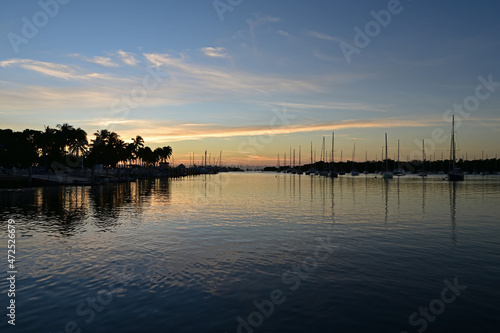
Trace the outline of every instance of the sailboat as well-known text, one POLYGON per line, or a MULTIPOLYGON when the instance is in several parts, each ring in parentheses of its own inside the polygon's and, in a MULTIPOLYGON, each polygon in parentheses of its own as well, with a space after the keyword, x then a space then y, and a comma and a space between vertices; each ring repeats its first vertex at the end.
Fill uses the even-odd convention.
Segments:
POLYGON ((311 143, 310 160, 310 162, 311 168, 304 173, 307 175, 314 175, 316 171, 316 170, 313 166, 313 154, 312 141, 311 143))
POLYGON ((422 169, 418 174, 418 176, 425 177, 427 177, 427 172, 425 170, 425 164, 426 160, 425 155, 425 144, 423 139, 422 142, 422 148, 423 160, 422 169))
POLYGON ((448 174, 448 180, 451 181, 463 181, 464 179, 464 175, 461 169, 456 167, 456 146, 454 138, 454 114, 452 117, 452 123, 451 144, 451 152, 452 168, 450 172, 448 174))
POLYGON ((387 133, 385 133, 385 158, 386 156, 385 165, 385 171, 383 174, 383 179, 392 179, 393 177, 393 173, 389 171, 388 164, 387 144, 387 133))
POLYGON ((327 156, 325 144, 325 137, 323 137, 322 150, 321 156, 322 154, 321 161, 323 162, 322 165, 322 171, 320 171, 319 175, 322 176, 328 176, 329 172, 326 168, 325 165, 327 160, 327 156))
POLYGON ((400 166, 400 142, 398 138, 398 155, 397 164, 397 168, 394 172, 394 175, 398 176, 402 176, 406 175, 405 171, 400 166))
POLYGON ((359 172, 355 169, 354 168, 355 152, 355 142, 354 145, 353 154, 352 163, 352 167, 351 176, 359 176, 359 172))

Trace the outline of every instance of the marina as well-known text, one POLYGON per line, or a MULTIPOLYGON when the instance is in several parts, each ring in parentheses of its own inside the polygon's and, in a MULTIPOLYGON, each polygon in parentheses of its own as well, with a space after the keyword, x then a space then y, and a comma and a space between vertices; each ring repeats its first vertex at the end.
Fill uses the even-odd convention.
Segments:
POLYGON ((500 84, 499 1, 253 1, 231 0, 193 1, 132 1, 6 0, 0 12, 0 204, 1 275, 0 280, 0 333, 145 333, 156 332, 183 333, 302 333, 307 332, 498 333, 500 325, 500 225, 498 205, 500 198, 500 84))

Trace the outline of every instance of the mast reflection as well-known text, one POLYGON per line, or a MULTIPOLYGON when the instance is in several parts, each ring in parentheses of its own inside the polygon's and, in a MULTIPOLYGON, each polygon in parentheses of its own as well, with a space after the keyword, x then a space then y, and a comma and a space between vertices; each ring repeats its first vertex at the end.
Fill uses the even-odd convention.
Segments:
POLYGON ((456 182, 449 182, 449 190, 450 206, 450 210, 451 232, 451 238, 454 246, 457 242, 456 233, 456 186, 457 186, 456 182))

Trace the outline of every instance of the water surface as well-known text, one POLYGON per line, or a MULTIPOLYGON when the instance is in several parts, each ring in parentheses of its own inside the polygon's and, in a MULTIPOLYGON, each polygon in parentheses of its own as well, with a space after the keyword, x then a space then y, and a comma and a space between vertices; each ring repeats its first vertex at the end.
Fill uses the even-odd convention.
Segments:
MULTIPOLYGON (((469 177, 462 183, 449 183, 436 176, 423 179, 412 175, 385 181, 372 175, 331 179, 313 176, 267 173, 223 173, 181 179, 144 181, 95 187, 52 187, 16 190, 0 190, 1 243, 6 250, 8 218, 15 219, 17 227, 17 253, 16 332, 64 332, 66 327, 83 332, 257 332, 415 332, 425 327, 426 332, 496 332, 499 324, 500 284, 500 225, 499 220, 500 176, 469 177), (439 301, 446 281, 453 283, 468 287, 441 309, 439 301), (426 319, 423 315, 416 316, 412 326, 408 317, 431 304, 437 314, 426 319)), ((0 306, 8 305, 6 279, 0 281, 0 306)), ((4 314, 0 331, 11 329, 4 314)))

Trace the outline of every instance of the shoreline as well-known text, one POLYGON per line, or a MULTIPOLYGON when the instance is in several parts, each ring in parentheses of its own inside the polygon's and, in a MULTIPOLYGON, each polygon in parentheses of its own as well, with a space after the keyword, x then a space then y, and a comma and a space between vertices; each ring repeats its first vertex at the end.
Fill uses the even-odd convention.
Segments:
POLYGON ((121 183, 134 182, 138 180, 149 179, 166 179, 177 178, 207 174, 217 174, 220 172, 225 172, 244 171, 231 168, 185 168, 165 170, 159 169, 119 169, 97 170, 75 170, 70 173, 55 174, 50 172, 29 174, 28 170, 17 170, 8 175, 0 175, 0 189, 15 189, 39 187, 56 186, 66 185, 73 186, 97 186, 112 183, 121 183))

